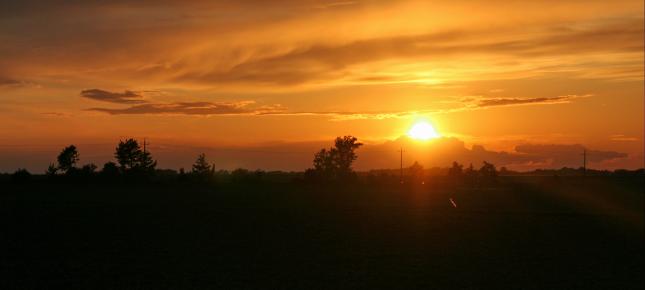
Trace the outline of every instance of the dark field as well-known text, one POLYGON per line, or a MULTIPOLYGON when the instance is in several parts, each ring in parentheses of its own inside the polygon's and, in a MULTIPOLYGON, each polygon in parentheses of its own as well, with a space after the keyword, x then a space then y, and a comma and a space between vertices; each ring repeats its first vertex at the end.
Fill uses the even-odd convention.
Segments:
POLYGON ((325 188, 319 186, 284 183, 246 185, 226 184, 216 186, 156 185, 0 185, 0 289, 100 289, 327 288, 430 288, 589 289, 640 289, 644 288, 643 241, 643 178, 595 177, 591 178, 503 177, 497 186, 474 189, 455 189, 440 179, 415 187, 380 184, 325 188), (457 203, 457 209, 449 202, 450 197, 457 203))

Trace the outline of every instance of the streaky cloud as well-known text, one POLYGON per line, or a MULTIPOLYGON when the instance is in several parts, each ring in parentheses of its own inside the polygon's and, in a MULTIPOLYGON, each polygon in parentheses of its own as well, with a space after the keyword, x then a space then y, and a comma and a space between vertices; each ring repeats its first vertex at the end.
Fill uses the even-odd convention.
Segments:
POLYGON ((193 115, 201 115, 205 116, 212 115, 256 115, 278 113, 282 111, 281 105, 264 106, 254 107, 255 101, 242 101, 240 102, 185 102, 163 103, 150 103, 132 106, 127 108, 91 108, 86 110, 107 113, 113 115, 152 114, 170 114, 193 115))
POLYGON ((414 115, 435 114, 444 114, 465 111, 483 109, 498 106, 534 105, 564 104, 578 98, 588 97, 591 95, 567 95, 565 96, 534 98, 525 99, 515 98, 478 99, 469 98, 464 100, 462 106, 449 109, 431 109, 388 111, 291 111, 286 107, 279 104, 260 106, 253 106, 255 101, 225 102, 208 102, 204 101, 190 102, 156 103, 147 103, 124 108, 90 108, 85 110, 107 113, 113 115, 158 114, 199 115, 205 116, 218 115, 294 116, 328 116, 334 121, 364 120, 368 119, 378 120, 409 117, 414 115))
POLYGON ((592 95, 565 95, 563 96, 550 97, 528 98, 490 98, 475 100, 470 100, 472 106, 480 108, 490 107, 497 106, 511 106, 524 105, 547 104, 554 104, 569 103, 574 99, 588 97, 592 95))
POLYGON ((125 90, 123 93, 111 92, 99 89, 90 89, 81 91, 80 96, 86 98, 99 101, 115 103, 126 104, 137 104, 146 103, 147 101, 143 99, 143 95, 139 92, 129 91, 131 90, 125 90))

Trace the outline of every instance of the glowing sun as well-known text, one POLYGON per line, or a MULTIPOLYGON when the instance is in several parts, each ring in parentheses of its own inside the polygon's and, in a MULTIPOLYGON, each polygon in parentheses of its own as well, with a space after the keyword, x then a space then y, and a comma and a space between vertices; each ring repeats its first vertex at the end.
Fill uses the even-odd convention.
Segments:
POLYGON ((427 140, 436 138, 440 137, 440 136, 435 129, 429 122, 421 121, 414 124, 408 132, 408 136, 414 139, 421 140, 427 140))

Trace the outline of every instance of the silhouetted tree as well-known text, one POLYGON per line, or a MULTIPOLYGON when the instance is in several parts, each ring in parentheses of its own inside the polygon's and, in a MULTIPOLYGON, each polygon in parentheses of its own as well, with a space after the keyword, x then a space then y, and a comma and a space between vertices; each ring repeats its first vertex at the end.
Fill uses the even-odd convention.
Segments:
POLYGON ((106 162, 103 166, 102 171, 101 169, 100 175, 104 178, 108 179, 112 179, 116 178, 119 174, 119 169, 116 163, 109 161, 111 162, 106 162))
POLYGON ((422 165, 415 161, 408 169, 409 171, 410 177, 413 181, 418 182, 422 182, 424 177, 424 169, 422 165))
POLYGON ((477 180, 477 176, 478 174, 471 162, 468 168, 464 170, 464 177, 466 181, 470 186, 474 186, 477 180))
POLYGON ((344 177, 348 176, 352 173, 352 169, 351 164, 357 159, 357 155, 354 151, 364 144, 358 142, 357 138, 352 136, 345 136, 336 138, 335 143, 336 155, 335 162, 338 167, 339 177, 344 177))
POLYGON ((58 171, 58 167, 53 163, 51 163, 48 167, 46 171, 45 170, 45 175, 49 177, 52 177, 57 175, 58 171))
POLYGON ((134 168, 137 166, 139 155, 141 154, 141 150, 139 145, 137 141, 133 139, 128 139, 124 141, 120 141, 116 149, 115 156, 116 159, 119 164, 122 171, 126 171, 134 168))
POLYGON ((460 164, 456 162, 453 162, 451 167, 448 172, 448 176, 454 178, 461 178, 463 175, 463 165, 460 164))
POLYGON ((31 176, 30 172, 25 169, 17 169, 11 176, 11 181, 15 183, 26 183, 30 181, 31 177, 31 176))
POLYGON ((335 160, 335 155, 337 154, 337 150, 334 148, 328 150, 326 149, 322 149, 315 154, 313 162, 314 166, 314 170, 309 172, 309 176, 317 175, 317 177, 324 179, 333 179, 336 169, 335 160))
POLYGON ((75 164, 79 161, 79 154, 76 147, 73 144, 64 148, 58 156, 57 158, 58 164, 58 168, 66 173, 68 173, 75 168, 75 164))
POLYGON ((143 151, 136 140, 132 139, 127 139, 127 140, 119 142, 115 152, 115 157, 120 166, 122 172, 126 173, 131 172, 150 174, 154 172, 157 162, 152 159, 150 152, 143 151))
POLYGON ((156 167, 157 163, 156 161, 152 159, 150 152, 146 151, 142 151, 140 155, 139 155, 137 167, 134 167, 137 169, 141 171, 149 174, 153 173, 156 167))
POLYGON ((81 169, 82 173, 86 175, 92 175, 96 173, 97 166, 95 164, 91 163, 84 165, 81 169))
POLYGON ((490 183, 496 181, 497 173, 495 165, 491 163, 484 161, 482 166, 479 170, 479 174, 485 183, 486 182, 490 183))
POLYGON ((12 173, 11 178, 11 179, 13 182, 17 182, 19 183, 29 181, 31 177, 31 173, 27 170, 22 168, 20 168, 18 169, 12 173))
POLYGON ((483 165, 479 170, 479 174, 484 177, 493 177, 497 176, 497 173, 495 165, 491 163, 485 162, 484 160, 483 165))
POLYGON ((322 149, 314 155, 313 166, 314 164, 314 169, 305 171, 305 178, 312 180, 333 180, 348 179, 353 175, 352 164, 357 158, 355 150, 364 144, 358 142, 357 138, 352 136, 337 137, 335 140, 334 148, 326 149, 322 149))
POLYGON ((248 181, 250 176, 249 171, 249 170, 241 168, 237 168, 231 172, 231 179, 235 182, 239 182, 248 181))
POLYGON ((206 159, 205 154, 203 153, 198 156, 198 157, 195 162, 192 166, 192 173, 201 176, 207 176, 211 175, 212 168, 211 166, 206 159))

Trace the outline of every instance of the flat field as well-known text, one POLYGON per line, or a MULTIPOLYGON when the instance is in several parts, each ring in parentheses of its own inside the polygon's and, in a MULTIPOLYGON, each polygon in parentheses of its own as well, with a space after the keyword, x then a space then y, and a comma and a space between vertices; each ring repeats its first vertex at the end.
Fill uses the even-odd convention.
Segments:
POLYGON ((225 184, 198 186, 187 184, 112 185, 100 184, 79 185, 34 183, 28 185, 0 184, 0 289, 202 289, 277 288, 316 289, 363 288, 434 289, 642 289, 644 284, 643 243, 644 232, 643 213, 644 178, 591 177, 587 178, 502 177, 497 184, 472 188, 458 187, 438 177, 424 184, 360 184, 327 186, 285 183, 225 184))

